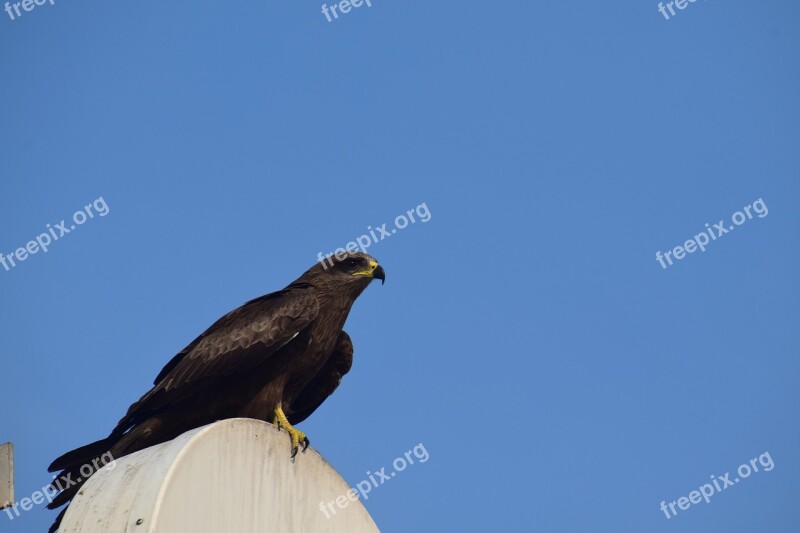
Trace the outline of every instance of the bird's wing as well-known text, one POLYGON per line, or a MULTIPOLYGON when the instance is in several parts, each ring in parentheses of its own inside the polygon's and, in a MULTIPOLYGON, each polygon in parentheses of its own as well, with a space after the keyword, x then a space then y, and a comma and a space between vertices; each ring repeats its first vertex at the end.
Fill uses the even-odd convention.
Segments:
POLYGON ((352 365, 353 359, 353 345, 348 334, 341 330, 336 348, 321 369, 295 399, 286 414, 291 424, 300 423, 313 413, 336 389, 340 383, 344 375, 348 373, 352 365))
POLYGON ((201 392, 220 378, 247 371, 261 363, 289 342, 311 323, 318 314, 319 306, 317 298, 302 286, 266 295, 251 301, 221 318, 173 358, 164 368, 156 379, 154 387, 132 406, 114 431, 124 431, 139 418, 137 414, 143 414, 201 392))

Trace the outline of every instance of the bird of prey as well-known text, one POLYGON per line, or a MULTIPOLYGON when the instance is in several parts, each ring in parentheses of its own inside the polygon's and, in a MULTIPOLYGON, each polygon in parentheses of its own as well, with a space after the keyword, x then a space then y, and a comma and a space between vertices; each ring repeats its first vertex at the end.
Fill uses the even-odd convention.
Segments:
MULTIPOLYGON (((300 446, 305 450, 309 443, 307 436, 292 426, 309 417, 337 387, 352 365, 353 345, 343 327, 353 303, 374 278, 385 282, 385 272, 372 256, 358 252, 348 252, 316 264, 284 289, 252 300, 222 317, 169 361, 155 379, 153 388, 132 405, 107 438, 75 449, 56 459, 49 467, 50 472, 60 471, 53 484, 54 488, 61 491, 48 506, 51 510, 70 502, 85 481, 79 473, 82 466, 101 463, 109 456, 116 459, 151 446, 168 441, 192 429, 223 419, 239 417, 252 418, 274 423, 287 431, 291 439, 291 459, 295 457, 300 446)), ((66 506, 49 531, 56 531, 66 510, 66 506)))

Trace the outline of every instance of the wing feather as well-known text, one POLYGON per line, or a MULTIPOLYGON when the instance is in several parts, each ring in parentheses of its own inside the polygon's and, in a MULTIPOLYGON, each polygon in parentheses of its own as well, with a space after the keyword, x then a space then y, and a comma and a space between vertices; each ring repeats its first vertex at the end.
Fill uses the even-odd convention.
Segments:
POLYGON ((341 331, 337 342, 337 346, 325 364, 309 383, 294 400, 286 414, 291 424, 296 424, 308 418, 338 387, 344 375, 348 373, 352 365, 353 359, 353 345, 347 332, 341 331))
POLYGON ((154 387, 129 409, 127 414, 119 423, 115 432, 123 432, 136 423, 141 414, 150 413, 166 405, 203 392, 220 378, 239 373, 245 373, 263 362, 293 339, 315 319, 319 311, 318 301, 310 292, 301 287, 287 289, 252 300, 221 318, 173 358, 157 376, 154 387))

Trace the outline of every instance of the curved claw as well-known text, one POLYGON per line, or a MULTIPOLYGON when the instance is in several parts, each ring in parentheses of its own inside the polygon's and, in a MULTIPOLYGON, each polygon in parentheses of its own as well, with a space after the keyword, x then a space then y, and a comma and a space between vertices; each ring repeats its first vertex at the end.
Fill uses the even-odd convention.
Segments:
POLYGON ((281 407, 279 405, 274 412, 274 420, 279 429, 283 428, 286 429, 290 436, 292 448, 291 457, 292 462, 297 455, 301 442, 303 446, 302 452, 305 452, 309 445, 310 441, 304 433, 292 427, 281 407))

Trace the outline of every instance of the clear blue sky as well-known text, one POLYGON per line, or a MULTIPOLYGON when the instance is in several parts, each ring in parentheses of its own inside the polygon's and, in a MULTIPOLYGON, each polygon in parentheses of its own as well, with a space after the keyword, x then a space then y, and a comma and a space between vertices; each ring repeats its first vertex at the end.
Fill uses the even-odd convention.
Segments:
MULTIPOLYGON (((794 501, 800 496, 798 245, 800 185, 800 40, 797 1, 697 1, 666 21, 654 1, 469 3, 373 1, 328 23, 316 2, 115 2, 55 0, 12 20, 0 10, 0 145, 0 251, 7 255, 102 195, 109 209, 7 272, 0 266, 0 400, 3 406, 0 441, 15 441, 20 499, 50 480, 44 468, 61 452, 105 435, 172 356, 216 318, 252 297, 284 287, 325 253, 425 202, 431 215, 369 248, 388 273, 386 286, 373 285, 359 299, 346 326, 356 346, 355 366, 334 396, 301 429, 351 484, 422 442, 431 456, 373 492, 366 505, 383 531, 598 531, 603 532, 798 531, 794 501), (775 465, 668 519, 659 508, 767 451, 775 465), (760 198, 770 210, 663 270, 655 258, 760 198)), ((2 532, 40 532, 55 515, 39 507, 10 522, 0 513, 2 532)))

